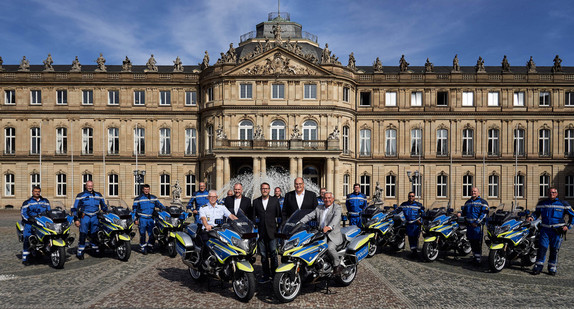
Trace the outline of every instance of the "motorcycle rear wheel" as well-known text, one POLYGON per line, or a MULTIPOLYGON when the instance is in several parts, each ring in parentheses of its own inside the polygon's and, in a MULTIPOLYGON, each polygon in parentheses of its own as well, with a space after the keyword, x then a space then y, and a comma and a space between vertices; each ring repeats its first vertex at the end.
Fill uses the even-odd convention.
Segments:
POLYGON ((280 302, 285 303, 293 301, 297 296, 301 289, 302 284, 300 275, 298 273, 286 272, 282 272, 280 273, 276 273, 273 282, 273 290, 275 295, 280 302))
POLYGON ((423 257, 425 261, 430 262, 435 261, 438 256, 439 252, 438 245, 438 241, 432 241, 430 242, 425 242, 422 249, 423 257))
POLYGON ((496 272, 500 272, 505 266, 507 261, 504 250, 491 250, 489 254, 489 267, 491 271, 496 272))
POLYGON ((353 282, 356 277, 357 271, 357 266, 356 264, 354 265, 345 267, 341 274, 335 277, 335 282, 340 285, 343 286, 348 286, 353 282))
POLYGON ((465 256, 469 254, 472 250, 472 248, 469 241, 466 239, 464 239, 461 244, 457 250, 459 254, 460 255, 465 256))
POLYGON ((251 272, 238 271, 234 274, 233 285, 233 289, 238 299, 243 302, 247 302, 253 297, 255 290, 255 275, 251 272))
POLYGON ((66 254, 65 247, 57 247, 57 249, 51 252, 50 257, 51 266, 57 269, 61 269, 65 267, 64 266, 66 259, 66 254))
POLYGON ((531 250, 528 254, 521 257, 521 262, 523 266, 531 266, 536 262, 537 256, 537 250, 533 248, 531 248, 531 250))
POLYGON ((190 266, 188 270, 190 274, 190 275, 194 281, 200 281, 202 278, 202 272, 199 270, 195 269, 191 267, 190 266))
POLYGON ((168 256, 172 258, 176 257, 177 253, 176 246, 176 240, 175 238, 173 239, 167 243, 167 250, 168 256))
POLYGON ((131 243, 127 241, 120 241, 117 246, 116 249, 116 253, 118 257, 119 260, 124 261, 128 261, 130 257, 131 253, 131 243))
POLYGON ((394 251, 399 251, 405 248, 405 240, 404 236, 397 242, 391 243, 391 249, 394 251))

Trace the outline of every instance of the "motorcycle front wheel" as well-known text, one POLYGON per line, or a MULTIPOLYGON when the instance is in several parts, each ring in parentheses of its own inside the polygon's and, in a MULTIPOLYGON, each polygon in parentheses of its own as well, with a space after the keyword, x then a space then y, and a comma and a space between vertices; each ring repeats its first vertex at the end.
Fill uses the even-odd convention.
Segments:
POLYGON ((425 242, 423 246, 422 252, 423 257, 425 261, 430 262, 434 261, 438 256, 439 252, 438 245, 438 241, 433 241, 429 242, 425 242))
POLYGON ((496 272, 500 272, 505 266, 507 260, 505 254, 506 253, 502 250, 491 250, 489 254, 489 267, 491 271, 496 272))
POLYGON ((344 268, 341 274, 341 275, 335 277, 335 282, 342 286, 349 286, 354 280, 356 276, 357 272, 357 266, 356 264, 354 265, 348 266, 344 268))
POLYGON ((189 271, 190 275, 194 281, 200 281, 202 277, 202 274, 200 270, 189 267, 189 271))
POLYGON ((372 239, 374 240, 370 242, 369 246, 368 255, 366 255, 370 258, 376 255, 376 254, 378 250, 378 244, 376 239, 372 239))
POLYGON ((65 247, 56 247, 58 248, 51 252, 50 257, 51 266, 57 269, 61 269, 65 267, 64 266, 66 260, 66 256, 65 247))
POLYGON ((274 293, 278 300, 284 303, 293 301, 297 296, 301 289, 302 284, 300 275, 298 273, 288 272, 284 272, 280 273, 276 273, 273 282, 273 289, 274 293))
POLYGON ((394 251, 399 251, 405 248, 405 240, 404 236, 397 241, 392 243, 391 245, 391 249, 394 251))
POLYGON ((233 289, 238 299, 243 302, 247 302, 253 297, 255 290, 255 277, 253 273, 249 272, 238 271, 234 274, 233 285, 233 289))
POLYGON ((131 243, 127 241, 120 241, 116 249, 116 253, 118 257, 119 260, 124 261, 128 261, 130 257, 131 253, 131 243))
POLYGON ((172 258, 176 257, 177 253, 176 246, 176 239, 174 238, 169 241, 167 245, 167 250, 168 256, 170 256, 172 258))

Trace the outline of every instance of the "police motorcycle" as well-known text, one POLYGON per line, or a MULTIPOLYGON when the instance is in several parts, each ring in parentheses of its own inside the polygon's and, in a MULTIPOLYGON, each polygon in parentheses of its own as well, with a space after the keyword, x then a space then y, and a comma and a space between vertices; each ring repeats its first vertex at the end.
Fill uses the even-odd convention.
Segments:
POLYGON ((376 205, 372 204, 361 211, 360 215, 361 221, 361 229, 363 234, 369 234, 373 233, 375 236, 371 239, 371 243, 369 247, 368 257, 372 257, 377 253, 378 249, 388 245, 392 250, 397 251, 402 250, 405 245, 405 225, 406 221, 403 213, 395 213, 396 205, 394 207, 386 206, 382 209, 376 205))
POLYGON ((196 281, 200 281, 205 275, 223 281, 231 281, 235 295, 240 301, 247 302, 253 297, 256 285, 253 264, 255 260, 257 237, 254 225, 241 210, 237 215, 238 220, 215 220, 215 225, 212 230, 208 232, 209 238, 202 253, 202 242, 200 234, 203 225, 198 224, 193 220, 184 231, 175 232, 177 252, 182 256, 183 263, 188 266, 191 277, 196 281))
POLYGON ((166 207, 166 210, 155 213, 154 218, 155 225, 153 229, 153 233, 160 246, 167 249, 167 254, 172 258, 177 255, 176 244, 176 236, 175 232, 184 230, 188 213, 184 211, 182 207, 177 205, 173 205, 166 207))
MULTIPOLYGON (((69 232, 73 222, 73 217, 60 207, 55 208, 41 214, 33 218, 32 227, 32 234, 29 238, 30 250, 32 256, 45 255, 50 257, 50 263, 52 267, 59 269, 63 268, 66 260, 66 248, 72 245, 75 239, 75 234, 69 232)), ((18 238, 20 242, 24 241, 23 235, 24 227, 24 223, 20 221, 16 222, 18 238)))
POLYGON ((445 251, 454 250, 460 255, 468 255, 471 251, 471 246, 466 236, 465 217, 459 217, 455 214, 453 215, 453 208, 440 207, 427 210, 423 217, 423 222, 422 231, 424 239, 424 244, 422 250, 422 255, 425 261, 432 262, 438 257, 440 251, 445 251))
POLYGON ((316 221, 311 221, 306 224, 299 223, 302 218, 313 210, 303 209, 295 212, 284 224, 276 236, 279 240, 278 253, 281 257, 281 263, 276 270, 273 282, 273 290, 276 297, 282 302, 289 302, 294 300, 298 295, 304 282, 314 283, 319 281, 334 278, 337 283, 343 286, 351 285, 356 276, 358 263, 368 255, 370 244, 370 240, 374 237, 374 233, 362 235, 360 229, 354 225, 341 228, 343 242, 337 249, 341 259, 342 273, 334 276, 334 268, 327 254, 328 247, 326 234, 319 230, 316 221))
POLYGON ((508 211, 491 207, 494 211, 488 219, 487 224, 487 234, 485 242, 489 249, 489 267, 492 272, 499 272, 514 259, 520 259, 523 266, 531 266, 536 262, 538 247, 538 240, 539 234, 538 227, 540 220, 530 222, 526 220, 530 214, 529 210, 524 211, 522 207, 517 208, 518 212, 508 211))
POLYGON ((107 248, 115 251, 116 254, 119 260, 124 261, 128 261, 131 254, 131 239, 135 236, 135 232, 131 230, 133 229, 134 219, 129 208, 120 206, 111 206, 109 212, 101 212, 97 215, 100 227, 97 236, 100 248, 103 249, 107 248))

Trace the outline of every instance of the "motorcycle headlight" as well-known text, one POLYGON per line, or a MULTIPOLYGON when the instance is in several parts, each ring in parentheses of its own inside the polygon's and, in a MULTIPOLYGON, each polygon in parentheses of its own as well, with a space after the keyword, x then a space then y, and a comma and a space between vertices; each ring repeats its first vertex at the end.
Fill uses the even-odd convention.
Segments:
POLYGON ((114 218, 113 221, 113 223, 125 229, 127 226, 127 220, 125 219, 120 219, 114 218))
POLYGON ((172 216, 171 223, 174 227, 178 227, 180 223, 180 222, 179 218, 173 218, 172 216))
POLYGON ((233 245, 245 251, 245 252, 249 252, 249 248, 248 241, 247 239, 241 239, 233 237, 232 239, 231 237, 232 243, 233 245))
POLYGON ((287 241, 283 246, 283 250, 286 251, 287 251, 298 246, 299 242, 299 239, 294 239, 287 241))
POLYGON ((50 222, 46 222, 46 228, 51 230, 55 230, 55 226, 54 223, 50 222))
POLYGON ((495 234, 498 235, 504 233, 508 231, 510 227, 509 225, 503 225, 505 226, 500 226, 495 229, 495 234))

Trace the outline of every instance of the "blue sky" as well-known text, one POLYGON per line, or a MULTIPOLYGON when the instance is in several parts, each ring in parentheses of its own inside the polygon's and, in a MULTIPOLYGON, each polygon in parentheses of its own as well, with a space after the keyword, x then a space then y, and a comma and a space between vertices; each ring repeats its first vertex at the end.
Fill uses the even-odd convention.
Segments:
MULTIPOLYGON (((402 53, 411 65, 423 66, 427 57, 436 65, 452 65, 453 54, 458 54, 461 65, 474 65, 478 56, 483 56, 486 65, 498 66, 505 54, 512 66, 523 66, 531 55, 538 66, 550 66, 556 53, 560 55, 565 66, 574 66, 574 1, 568 0, 496 0, 353 0, 281 0, 281 10, 291 13, 291 20, 301 24, 303 29, 318 36, 320 45, 329 44, 329 49, 346 64, 349 52, 354 52, 358 65, 371 65, 376 57, 380 57, 384 65, 397 65, 402 53)), ((109 64, 120 64, 127 54, 134 64, 144 65, 152 52, 160 65, 172 65, 176 56, 180 56, 185 65, 194 65, 201 61, 204 50, 208 50, 213 64, 219 53, 228 49, 229 43, 239 44, 239 36, 255 29, 255 24, 267 20, 267 14, 277 10, 277 0, 159 0, 153 1, 111 0, 2 0, 0 19, 0 55, 6 64, 18 64, 24 55, 34 64, 40 64, 50 52, 56 64, 70 64, 76 55, 83 65, 93 64, 101 51, 109 64)))

